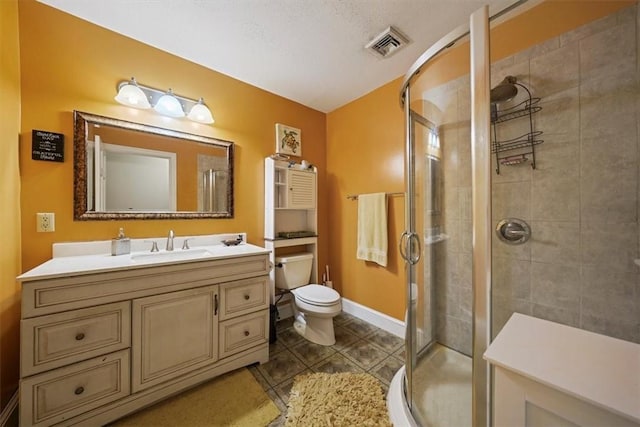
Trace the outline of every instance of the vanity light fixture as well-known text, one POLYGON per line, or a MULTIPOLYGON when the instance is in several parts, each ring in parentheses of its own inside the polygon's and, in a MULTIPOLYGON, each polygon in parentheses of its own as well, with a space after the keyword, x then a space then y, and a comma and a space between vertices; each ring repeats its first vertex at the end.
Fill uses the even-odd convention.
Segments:
POLYGON ((147 96, 138 85, 134 77, 132 77, 130 81, 121 82, 118 88, 119 90, 114 99, 120 103, 134 108, 145 109, 151 108, 147 96))
POLYGON ((154 88, 138 84, 133 76, 130 81, 123 81, 118 84, 118 93, 114 99, 121 104, 134 108, 145 109, 153 108, 158 113, 166 116, 178 118, 186 117, 193 121, 205 124, 215 123, 211 112, 204 102, 202 97, 197 100, 187 98, 174 94, 171 89, 165 92, 154 88))
POLYGON ((196 105, 193 106, 187 117, 192 120, 200 123, 209 124, 214 123, 214 120, 210 111, 204 103, 202 96, 196 105))
POLYGON ((169 89, 165 94, 160 97, 153 107, 155 111, 163 115, 177 118, 186 116, 181 104, 179 100, 176 98, 171 89, 169 89))

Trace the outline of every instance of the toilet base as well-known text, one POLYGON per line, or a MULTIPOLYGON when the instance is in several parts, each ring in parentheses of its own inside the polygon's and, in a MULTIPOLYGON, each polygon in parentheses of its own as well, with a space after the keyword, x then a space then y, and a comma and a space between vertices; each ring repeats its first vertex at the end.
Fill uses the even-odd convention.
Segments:
POLYGON ((306 339, 316 344, 327 346, 335 345, 335 338, 333 322, 333 318, 331 317, 326 318, 310 317, 305 316, 302 312, 295 315, 295 320, 293 325, 295 331, 306 339))

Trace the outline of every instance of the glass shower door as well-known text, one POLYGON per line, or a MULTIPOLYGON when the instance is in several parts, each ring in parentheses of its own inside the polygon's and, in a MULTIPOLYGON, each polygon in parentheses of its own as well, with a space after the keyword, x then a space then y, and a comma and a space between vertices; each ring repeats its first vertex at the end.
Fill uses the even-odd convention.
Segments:
MULTIPOLYGON (((470 85, 469 71, 442 85, 429 72, 428 63, 418 79, 412 82, 410 108, 408 163, 409 202, 411 211, 409 241, 414 263, 409 263, 411 332, 407 370, 407 383, 410 406, 415 419, 421 426, 471 425, 472 393, 471 379, 472 331, 471 214, 470 85)), ((469 55, 469 48, 467 43, 459 48, 469 55)))
MULTIPOLYGON (((426 57, 406 83, 404 94, 407 137, 406 165, 407 199, 407 229, 400 244, 407 264, 408 292, 408 322, 406 378, 405 388, 408 405, 415 421, 421 426, 466 426, 486 424, 486 396, 473 386, 475 360, 482 362, 482 345, 474 346, 474 330, 485 332, 474 316, 474 301, 483 301, 484 287, 474 290, 473 251, 473 221, 472 138, 477 136, 472 131, 472 106, 473 86, 485 79, 488 87, 488 71, 476 79, 469 62, 460 58, 469 58, 474 48, 488 58, 488 17, 486 9, 482 9, 472 21, 486 24, 476 29, 481 44, 470 42, 469 27, 458 29, 440 41, 420 59, 426 57), (474 404, 474 397, 478 397, 478 403, 474 404)), ((487 98, 486 112, 475 111, 476 125, 480 130, 477 117, 485 119, 488 133, 489 114, 487 98)), ((487 387, 481 371, 478 375, 480 390, 487 387)), ((481 66, 488 70, 488 60, 481 66)))

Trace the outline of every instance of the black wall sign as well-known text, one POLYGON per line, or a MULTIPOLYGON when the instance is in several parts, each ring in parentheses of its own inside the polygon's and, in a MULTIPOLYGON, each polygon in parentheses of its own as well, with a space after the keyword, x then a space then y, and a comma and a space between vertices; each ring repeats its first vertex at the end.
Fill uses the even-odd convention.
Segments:
POLYGON ((50 132, 32 129, 32 160, 39 160, 59 162, 64 162, 64 135, 59 133, 50 132))

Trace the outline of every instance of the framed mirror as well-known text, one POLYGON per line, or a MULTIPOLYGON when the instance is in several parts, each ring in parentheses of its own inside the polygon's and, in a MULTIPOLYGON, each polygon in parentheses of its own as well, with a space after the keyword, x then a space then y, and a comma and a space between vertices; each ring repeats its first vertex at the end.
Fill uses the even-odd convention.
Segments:
POLYGON ((116 119, 78 111, 74 111, 74 220, 149 219, 233 218, 233 142, 116 119))

